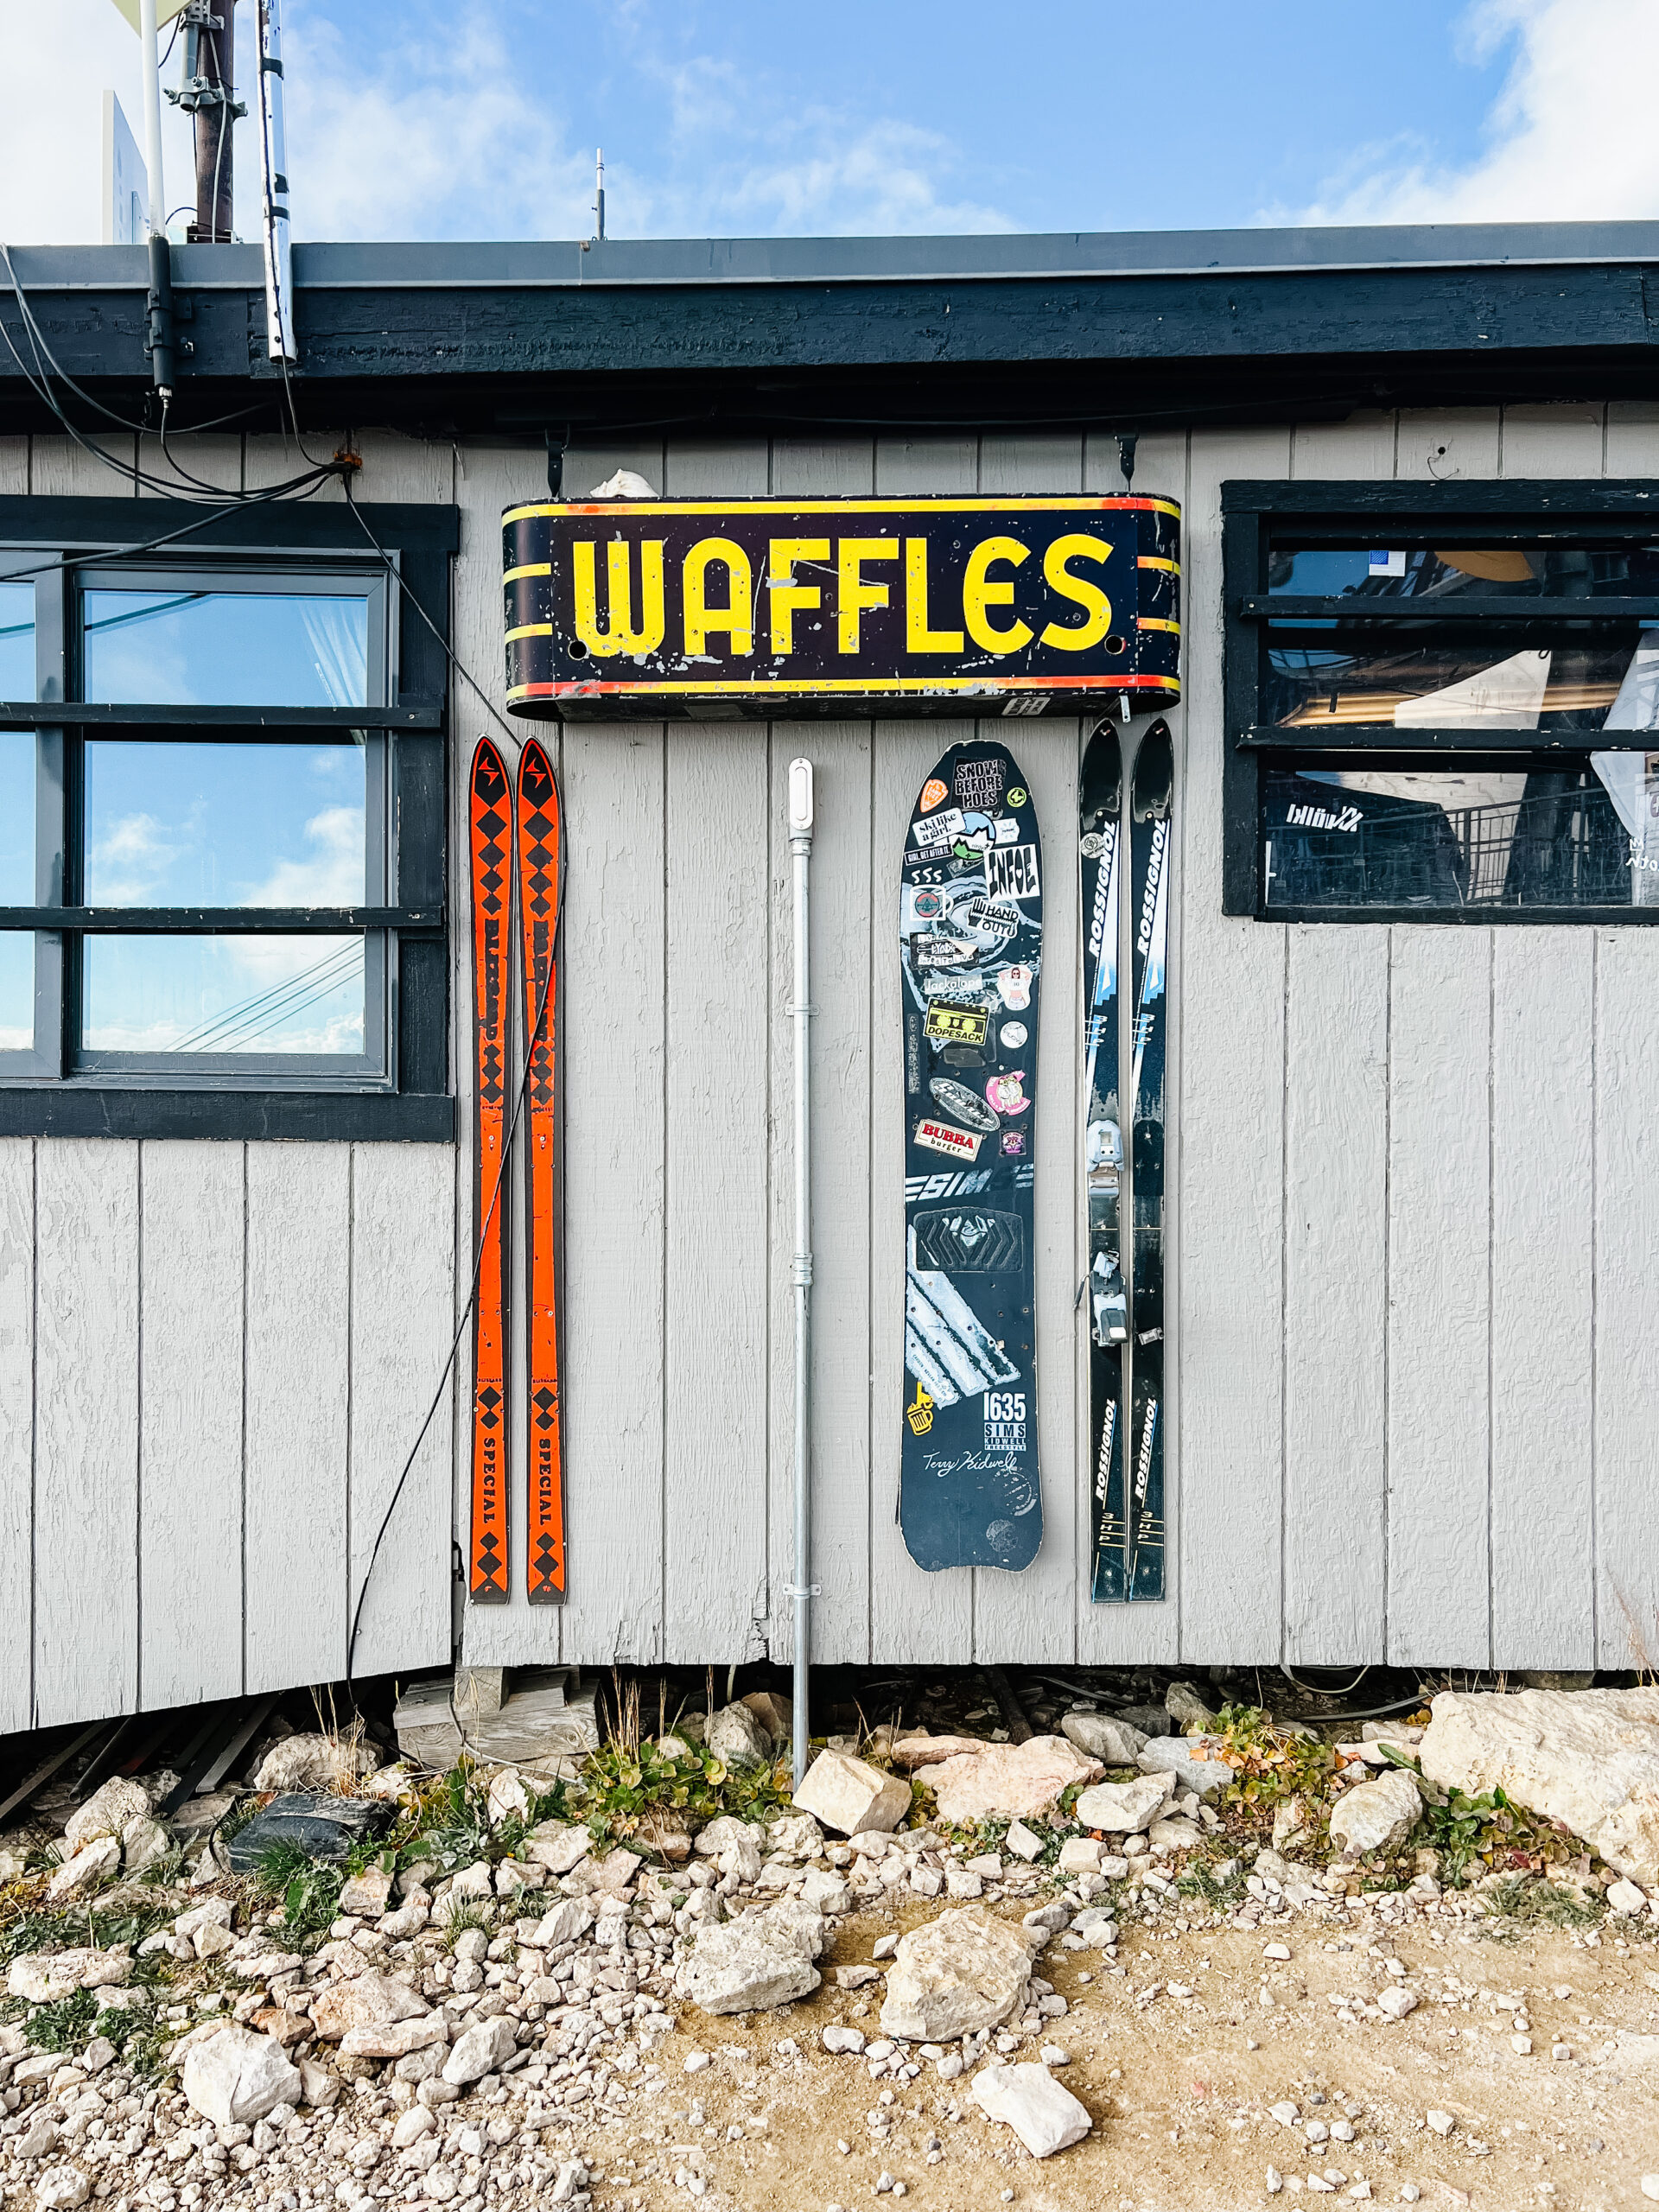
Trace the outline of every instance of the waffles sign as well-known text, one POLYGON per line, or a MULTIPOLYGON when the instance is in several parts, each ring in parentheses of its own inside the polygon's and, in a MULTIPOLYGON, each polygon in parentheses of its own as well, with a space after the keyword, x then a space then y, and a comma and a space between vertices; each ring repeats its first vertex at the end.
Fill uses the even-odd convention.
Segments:
POLYGON ((634 712, 648 698, 658 713, 721 701, 727 712, 774 715, 784 700, 833 712, 958 710, 963 700, 988 700, 1017 715, 1073 710, 1079 696, 1125 693, 1165 703, 1179 696, 1179 508, 1166 499, 1126 495, 1060 498, 713 502, 631 501, 547 504, 510 508, 504 518, 505 622, 510 706, 523 715, 634 712))

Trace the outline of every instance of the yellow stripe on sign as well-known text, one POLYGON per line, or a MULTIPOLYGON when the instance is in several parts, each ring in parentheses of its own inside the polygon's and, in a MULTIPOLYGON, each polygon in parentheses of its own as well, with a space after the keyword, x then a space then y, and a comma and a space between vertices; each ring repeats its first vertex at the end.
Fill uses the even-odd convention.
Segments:
POLYGON ((1166 556, 1137 556, 1137 565, 1139 569, 1164 571, 1178 575, 1181 573, 1179 563, 1166 556))
POLYGON ((1180 624, 1176 620, 1143 616, 1137 618, 1137 626, 1141 630, 1166 632, 1179 634, 1180 624))
POLYGON ((996 696, 1010 691, 1095 691, 1112 694, 1129 689, 1179 690, 1178 677, 1142 674, 1108 678, 1027 679, 942 678, 804 679, 788 677, 735 681, 569 680, 556 683, 529 683, 511 688, 508 700, 539 696, 597 696, 615 693, 691 694, 931 693, 996 696))
POLYGON ((525 519, 595 517, 686 515, 938 513, 1159 512, 1179 520, 1179 504, 1151 496, 1118 494, 1046 497, 917 499, 746 499, 676 502, 652 500, 528 505, 504 512, 503 527, 525 519))
POLYGON ((520 565, 504 571, 503 585, 524 578, 537 578, 551 576, 551 563, 537 563, 520 565))
POLYGON ((552 624, 542 623, 508 628, 505 633, 505 640, 509 643, 520 639, 529 637, 551 637, 553 633, 552 624))

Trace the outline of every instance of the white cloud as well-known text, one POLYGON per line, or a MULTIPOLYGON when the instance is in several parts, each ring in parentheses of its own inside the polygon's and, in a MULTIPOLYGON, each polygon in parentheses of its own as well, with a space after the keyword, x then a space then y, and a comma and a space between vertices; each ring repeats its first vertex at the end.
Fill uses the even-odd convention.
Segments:
POLYGON ((1659 136, 1653 121, 1655 81, 1659 75, 1659 10, 1651 0, 1477 0, 1462 23, 1466 51, 1484 60, 1513 39, 1516 51, 1506 81, 1486 120, 1487 149, 1462 168, 1436 162, 1421 143, 1404 137, 1362 150, 1310 206, 1292 213, 1278 209, 1265 219, 1321 224, 1599 219, 1659 217, 1659 136))
MULTIPOLYGON (((139 40, 109 0, 0 0, 0 238, 9 243, 97 244, 102 239, 102 93, 114 90, 142 149, 143 139, 139 40)), ((190 124, 168 107, 162 113, 164 182, 170 207, 194 196, 190 124)), ((176 60, 167 74, 176 82, 176 60)))
POLYGON ((406 35, 385 45, 378 68, 354 40, 348 45, 349 17, 338 3, 306 0, 284 16, 288 149, 296 236, 312 238, 386 239, 579 237, 590 231, 591 154, 566 154, 556 123, 526 84, 488 10, 476 1, 454 10, 451 35, 440 42, 406 35))
POLYGON ((143 906, 165 903, 166 878, 174 862, 194 847, 199 820, 183 828, 184 842, 170 842, 168 827, 149 813, 138 812, 118 818, 87 854, 89 886, 96 904, 143 906))
POLYGON ((312 849, 308 859, 277 859, 262 884, 247 893, 242 904, 279 906, 353 906, 364 902, 365 810, 341 805, 327 808, 306 822, 303 833, 312 849))

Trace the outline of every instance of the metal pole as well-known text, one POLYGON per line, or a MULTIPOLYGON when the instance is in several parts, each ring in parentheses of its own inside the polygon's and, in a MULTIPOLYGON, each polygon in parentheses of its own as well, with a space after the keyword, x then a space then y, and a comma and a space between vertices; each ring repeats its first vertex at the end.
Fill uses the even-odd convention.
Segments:
POLYGON ((811 762, 801 757, 791 762, 789 772, 789 823, 793 877, 794 944, 792 1006, 794 1057, 795 1249, 791 1274, 795 1300, 794 1455, 795 1505, 794 1582, 790 1590, 794 1604, 792 1753, 794 1785, 798 1788, 805 1775, 810 1724, 810 1604, 819 1587, 810 1581, 810 1293, 812 1277, 810 1226, 810 972, 809 870, 814 817, 813 774, 811 762))
POLYGON ((216 0, 217 22, 192 23, 187 35, 186 90, 178 105, 189 107, 194 114, 196 216, 193 235, 194 242, 230 243, 232 236, 233 182, 232 122, 241 111, 234 100, 234 0, 216 0))
POLYGON ((295 362, 298 358, 293 323, 291 257, 283 126, 283 84, 280 22, 280 0, 258 0, 260 131, 262 170, 262 223, 266 296, 268 358, 295 362))
POLYGON ((156 0, 140 0, 140 28, 144 119, 145 156, 148 176, 148 226, 150 237, 165 236, 166 204, 163 187, 157 14, 156 0))

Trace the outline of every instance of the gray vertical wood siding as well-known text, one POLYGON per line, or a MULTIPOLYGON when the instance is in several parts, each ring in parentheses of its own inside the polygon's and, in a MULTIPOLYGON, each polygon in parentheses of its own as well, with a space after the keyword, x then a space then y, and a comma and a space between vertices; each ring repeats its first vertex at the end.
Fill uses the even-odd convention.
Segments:
MULTIPOLYGON (((1171 1056, 1169 1594, 1160 1605, 1096 1607, 1088 1600, 1085 1349, 1076 1147, 1076 906, 1051 891, 1039 1092, 1038 1365, 1046 1540, 1027 1573, 920 1574, 895 1528, 902 1372, 902 1128, 894 883, 904 822, 927 767, 970 722, 632 723, 548 728, 567 817, 563 1044, 565 1452, 571 1597, 563 1610, 524 1604, 521 1516, 512 1529, 512 1603, 465 1615, 465 1652, 477 1663, 788 1658, 791 1560, 789 902, 783 782, 796 753, 816 762, 815 929, 815 1649, 823 1660, 1630 1665, 1632 1623, 1659 1643, 1654 1254, 1659 1250, 1659 933, 1618 928, 1285 927, 1221 915, 1220 486, 1230 478, 1659 474, 1659 408, 1573 405, 1357 416, 1344 423, 1143 437, 1135 483, 1183 503, 1186 677, 1178 745, 1171 1056)), ((11 1141, 0 1144, 0 1729, 338 1675, 373 1535, 436 1382, 471 1262, 463 764, 488 717, 465 687, 454 698, 453 899, 458 1147, 11 1141)), ((1048 435, 645 443, 568 454, 573 493, 628 466, 675 496, 1118 489, 1116 442, 1048 435)), ((359 1672, 440 1666, 451 1649, 450 1541, 466 1516, 465 1362, 395 1513, 365 1605, 359 1672)), ((499 702, 499 511, 543 489, 541 455, 365 437, 365 497, 456 499, 465 514, 454 606, 458 652, 499 702)), ((1001 724, 1033 791, 1056 883, 1065 882, 1084 721, 1001 724)), ((0 442, 0 490, 107 491, 59 441, 0 442)), ((224 439, 213 459, 226 482, 268 480, 286 466, 277 441, 224 439)), ((506 1209, 518 1281, 523 1230, 517 1186, 506 1209)))

